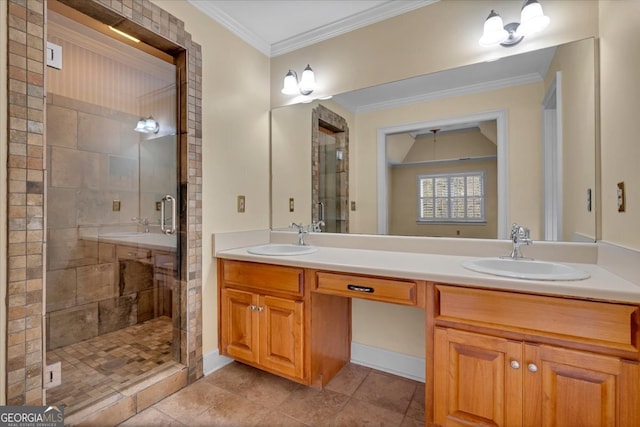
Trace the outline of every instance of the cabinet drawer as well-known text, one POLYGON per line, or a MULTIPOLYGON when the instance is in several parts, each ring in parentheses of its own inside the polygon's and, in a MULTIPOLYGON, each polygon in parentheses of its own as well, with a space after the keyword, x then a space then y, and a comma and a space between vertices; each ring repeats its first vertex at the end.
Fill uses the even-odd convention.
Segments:
POLYGON ((411 281, 388 279, 364 276, 321 272, 317 272, 317 281, 316 292, 355 298, 360 298, 407 305, 417 305, 417 286, 415 282, 411 281))
POLYGON ((436 285, 438 308, 435 316, 436 322, 440 320, 468 323, 474 325, 510 331, 533 334, 580 341, 630 351, 637 351, 637 306, 563 298, 474 289, 451 286, 436 285))
POLYGON ((147 259, 151 257, 151 250, 146 249, 132 246, 128 246, 118 245, 116 250, 116 254, 118 258, 136 259, 147 259))
POLYGON ((222 264, 223 268, 223 279, 226 285, 235 285, 262 291, 282 292, 298 296, 302 296, 303 292, 304 274, 304 270, 300 268, 255 263, 238 261, 224 260, 222 264))

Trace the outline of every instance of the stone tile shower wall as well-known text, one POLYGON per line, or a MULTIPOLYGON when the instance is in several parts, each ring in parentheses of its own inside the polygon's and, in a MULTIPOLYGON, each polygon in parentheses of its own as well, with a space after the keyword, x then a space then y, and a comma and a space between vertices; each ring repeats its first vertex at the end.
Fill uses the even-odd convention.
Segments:
POLYGON ((154 290, 155 278, 153 257, 149 256, 141 260, 120 258, 116 245, 83 239, 84 234, 96 235, 107 225, 123 225, 131 227, 131 218, 138 215, 139 199, 139 164, 138 151, 140 136, 131 129, 139 117, 48 93, 46 110, 47 162, 47 204, 46 347, 47 351, 88 339, 157 317, 158 288, 154 290), (112 211, 112 200, 121 200, 121 211, 112 211))
MULTIPOLYGON (((44 56, 46 0, 9 0, 0 3, 0 7, 7 7, 8 35, 7 61, 8 115, 8 181, 7 210, 8 214, 7 329, 7 379, 7 405, 41 405, 44 401, 42 382, 43 358, 44 268, 45 244, 44 225, 45 117, 44 56)), ((147 0, 61 0, 74 8, 103 22, 127 25, 131 33, 177 58, 179 72, 180 98, 179 136, 181 173, 181 200, 184 215, 181 219, 180 245, 181 277, 179 284, 181 296, 180 319, 181 348, 179 360, 188 367, 190 383, 202 376, 202 273, 202 211, 202 167, 201 163, 202 131, 201 121, 202 91, 201 49, 184 29, 184 23, 147 0)))

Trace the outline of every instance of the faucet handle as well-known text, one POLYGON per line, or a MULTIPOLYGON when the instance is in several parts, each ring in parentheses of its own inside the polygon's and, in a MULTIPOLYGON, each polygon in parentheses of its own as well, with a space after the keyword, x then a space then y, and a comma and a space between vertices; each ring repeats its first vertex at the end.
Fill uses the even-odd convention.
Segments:
POLYGON ((513 223, 511 227, 511 232, 510 234, 511 240, 515 241, 518 239, 519 235, 519 231, 521 227, 516 223, 513 223))
POLYGON ((520 239, 529 239, 530 235, 530 229, 526 227, 520 225, 516 223, 513 223, 512 226, 511 231, 511 235, 510 235, 512 240, 516 241, 520 239))

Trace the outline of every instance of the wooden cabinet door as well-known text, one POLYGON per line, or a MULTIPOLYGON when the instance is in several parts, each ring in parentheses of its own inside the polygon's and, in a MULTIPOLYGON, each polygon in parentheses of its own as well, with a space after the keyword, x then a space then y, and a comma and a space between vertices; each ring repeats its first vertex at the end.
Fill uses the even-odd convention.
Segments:
POLYGON ((220 317, 221 325, 220 329, 221 333, 221 351, 225 355, 243 360, 249 362, 257 362, 258 358, 258 349, 259 343, 257 306, 258 304, 258 296, 252 293, 233 289, 224 288, 221 293, 221 313, 220 317))
POLYGON ((525 348, 525 390, 524 419, 527 426, 579 426, 584 427, 599 426, 640 426, 639 412, 640 401, 639 396, 640 388, 637 363, 623 361, 618 358, 547 346, 527 344, 525 348))
POLYGON ((522 425, 522 343, 504 339, 450 329, 436 328, 434 349, 434 423, 441 426, 502 426, 513 427, 522 425))
POLYGON ((303 350, 304 346, 303 319, 303 302, 269 296, 260 296, 259 301, 260 333, 260 348, 259 363, 266 368, 296 378, 303 379, 303 350))

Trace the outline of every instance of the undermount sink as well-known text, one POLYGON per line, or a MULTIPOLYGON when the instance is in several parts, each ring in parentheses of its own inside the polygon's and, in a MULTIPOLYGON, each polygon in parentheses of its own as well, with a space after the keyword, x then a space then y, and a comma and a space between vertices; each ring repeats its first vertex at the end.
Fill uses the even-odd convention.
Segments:
POLYGON ((118 238, 135 237, 144 233, 139 232, 135 231, 130 231, 132 232, 115 232, 101 233, 97 236, 99 237, 106 238, 118 238))
POLYGON ((502 258, 479 258, 462 262, 463 267, 473 271, 499 276, 511 277, 521 279, 554 281, 569 280, 581 280, 589 278, 590 274, 582 270, 563 264, 552 262, 522 259, 502 258))
POLYGON ((290 244, 266 244, 252 247, 247 250, 249 253, 257 255, 278 256, 288 256, 310 254, 317 251, 317 247, 290 244))

